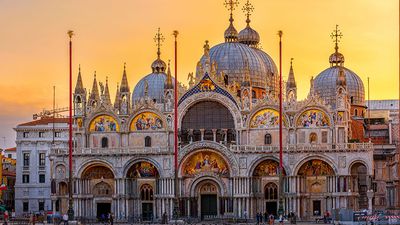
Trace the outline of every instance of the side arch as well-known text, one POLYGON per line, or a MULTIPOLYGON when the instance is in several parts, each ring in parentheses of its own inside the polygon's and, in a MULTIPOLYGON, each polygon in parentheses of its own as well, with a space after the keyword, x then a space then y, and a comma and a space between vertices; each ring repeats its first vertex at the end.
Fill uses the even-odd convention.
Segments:
POLYGON ((369 176, 370 174, 371 176, 371 168, 368 164, 368 163, 363 160, 364 159, 357 158, 359 159, 353 159, 348 165, 348 174, 351 175, 351 170, 354 165, 358 163, 359 163, 365 166, 367 170, 369 176))
POLYGON ((227 194, 227 189, 225 183, 217 176, 207 175, 209 176, 202 176, 204 175, 196 177, 189 183, 189 193, 190 197, 195 197, 196 193, 196 190, 201 182, 209 180, 215 182, 218 186, 219 190, 218 191, 221 197, 222 196, 226 196, 227 194), (224 191, 226 192, 223 192, 224 191))
POLYGON ((335 175, 339 174, 338 173, 338 169, 337 166, 334 161, 334 160, 324 155, 320 155, 314 154, 313 155, 304 157, 296 163, 294 167, 292 168, 296 168, 292 171, 292 176, 296 176, 303 164, 311 160, 319 160, 323 161, 331 166, 335 175))
POLYGON ((308 111, 312 110, 321 111, 328 119, 329 125, 327 126, 322 126, 326 128, 331 128, 335 125, 334 124, 333 118, 329 112, 329 111, 324 108, 317 106, 310 106, 308 107, 302 108, 301 110, 296 113, 294 119, 293 124, 294 122, 294 127, 299 128, 303 128, 305 127, 300 127, 298 126, 298 122, 301 118, 302 115, 308 111))
POLYGON ((164 177, 165 175, 163 172, 161 165, 155 160, 150 158, 142 157, 138 157, 140 158, 133 158, 128 161, 124 164, 123 169, 122 175, 124 178, 128 176, 128 172, 133 165, 140 162, 146 162, 151 164, 157 169, 159 176, 160 177, 164 177))
MULTIPOLYGON (((257 158, 251 162, 250 169, 249 167, 248 173, 248 177, 252 177, 255 169, 256 169, 258 165, 266 160, 271 160, 275 161, 279 163, 279 159, 273 156, 264 156, 260 155, 262 156, 257 156, 257 158)), ((283 166, 283 167, 287 175, 291 174, 290 166, 285 163, 284 161, 283 166)))
POLYGON ((87 160, 81 164, 81 166, 76 172, 75 177, 80 178, 82 177, 82 173, 88 168, 94 166, 103 166, 111 170, 114 176, 114 178, 118 178, 117 174, 118 175, 113 167, 112 163, 109 162, 105 160, 99 159, 94 159, 96 160, 90 159, 87 160))
MULTIPOLYGON (((157 131, 167 130, 168 128, 168 126, 166 118, 162 113, 155 109, 143 109, 141 110, 136 112, 130 116, 127 123, 126 128, 129 132, 132 132, 131 127, 132 124, 136 118, 142 114, 147 113, 151 114, 155 114, 159 119, 161 119, 162 124, 162 128, 161 129, 157 129, 157 131)), ((154 131, 152 130, 135 130, 138 131, 154 131)))

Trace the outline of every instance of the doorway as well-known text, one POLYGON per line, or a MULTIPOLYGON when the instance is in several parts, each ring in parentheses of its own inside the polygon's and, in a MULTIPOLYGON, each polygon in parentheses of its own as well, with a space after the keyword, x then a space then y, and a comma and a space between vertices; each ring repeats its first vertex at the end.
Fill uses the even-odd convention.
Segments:
POLYGON ((143 221, 152 221, 153 213, 153 203, 142 203, 142 213, 143 221))
POLYGON ((97 218, 99 219, 103 218, 107 218, 108 215, 111 211, 111 203, 97 203, 97 218), (104 217, 101 216, 104 215, 104 217))
POLYGON ((267 213, 269 214, 273 214, 276 218, 277 214, 277 202, 275 201, 273 202, 266 202, 266 208, 265 208, 267 213))
POLYGON ((321 216, 321 201, 319 200, 314 200, 313 203, 313 216, 321 216))
POLYGON ((215 194, 205 194, 201 195, 201 218, 202 220, 216 217, 217 215, 217 195, 215 194))

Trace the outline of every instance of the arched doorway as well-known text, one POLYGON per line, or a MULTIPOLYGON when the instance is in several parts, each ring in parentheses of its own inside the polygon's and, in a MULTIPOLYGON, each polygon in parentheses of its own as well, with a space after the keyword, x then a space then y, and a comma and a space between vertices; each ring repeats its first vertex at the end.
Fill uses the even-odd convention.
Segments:
POLYGON ((358 199, 357 204, 358 202, 358 209, 368 209, 368 200, 367 196, 368 182, 367 169, 365 165, 359 162, 355 163, 351 166, 351 173, 353 185, 353 191, 355 191, 359 193, 358 199))
POLYGON ((200 212, 201 218, 202 220, 215 218, 218 214, 218 189, 215 183, 210 181, 206 181, 199 187, 200 203, 200 212))
MULTIPOLYGON (((84 194, 90 194, 92 195, 91 199, 94 206, 91 212, 87 212, 86 215, 92 216, 96 216, 97 218, 101 218, 103 214, 105 216, 111 212, 113 199, 112 196, 114 192, 114 175, 111 169, 101 164, 94 164, 87 167, 83 172, 81 177, 82 183, 88 183, 89 188, 85 190, 90 192, 84 194)), ((84 210, 90 210, 89 208, 84 210)))
POLYGON ((155 194, 157 193, 156 186, 157 188, 157 182, 159 177, 159 173, 156 167, 152 163, 145 161, 140 161, 135 163, 128 169, 126 177, 127 177, 127 190, 129 206, 128 209, 128 213, 133 216, 142 218, 143 221, 152 221, 156 216, 155 194))
POLYGON ((300 209, 301 217, 311 218, 312 217, 321 217, 324 212, 328 210, 328 204, 327 200, 331 195, 328 189, 328 179, 335 176, 335 173, 332 167, 326 162, 322 160, 318 159, 311 159, 302 164, 297 173, 300 178, 300 182, 304 184, 300 189, 301 192, 305 193, 305 197, 301 198, 300 209))
MULTIPOLYGON (((273 159, 266 159, 257 164, 257 165, 254 169, 252 176, 253 176, 253 191, 255 194, 257 202, 252 212, 266 212, 273 215, 277 216, 277 212, 279 204, 279 168, 279 163, 273 159)), ((283 174, 287 174, 285 170, 283 170, 283 174)))

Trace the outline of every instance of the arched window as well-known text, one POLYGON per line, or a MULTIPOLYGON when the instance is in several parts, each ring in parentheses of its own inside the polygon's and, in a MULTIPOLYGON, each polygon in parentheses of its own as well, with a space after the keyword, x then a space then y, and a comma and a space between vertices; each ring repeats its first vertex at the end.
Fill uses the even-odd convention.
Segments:
POLYGON ((252 99, 256 99, 256 91, 254 90, 252 90, 252 99))
POLYGON ((276 184, 274 183, 268 183, 265 187, 264 193, 265 195, 265 200, 277 200, 278 198, 278 189, 276 184))
POLYGON ((311 133, 309 137, 309 143, 312 144, 316 144, 318 140, 317 135, 316 133, 311 133))
POLYGON ((358 110, 356 108, 354 111, 354 115, 357 116, 358 116, 358 110))
POLYGON ((108 138, 107 137, 103 137, 101 140, 101 144, 102 148, 108 148, 108 138))
POLYGON ((142 201, 152 201, 154 198, 153 190, 152 186, 148 184, 144 184, 141 188, 140 195, 142 201))
POLYGON ((267 133, 266 135, 265 133, 265 141, 264 141, 266 145, 270 145, 272 142, 272 138, 271 134, 267 133))
POLYGON ((151 137, 147 136, 145 138, 145 147, 151 147, 151 137))

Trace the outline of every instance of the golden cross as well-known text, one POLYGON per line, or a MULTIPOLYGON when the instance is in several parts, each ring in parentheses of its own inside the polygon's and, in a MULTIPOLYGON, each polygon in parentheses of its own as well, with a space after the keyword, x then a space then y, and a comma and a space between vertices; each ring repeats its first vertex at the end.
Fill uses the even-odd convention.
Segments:
POLYGON ((162 47, 162 41, 163 43, 165 39, 164 37, 160 31, 160 28, 158 28, 158 32, 156 34, 154 38, 154 40, 156 43, 158 49, 157 54, 159 59, 161 53, 160 50, 161 45, 162 47))
POLYGON ((247 0, 246 4, 243 6, 242 10, 245 14, 245 16, 246 14, 248 21, 250 16, 254 10, 254 8, 252 4, 251 4, 249 0, 247 0))
POLYGON ((230 12, 231 16, 233 12, 237 6, 238 6, 239 2, 238 0, 225 0, 224 5, 230 12))
POLYGON ((330 35, 334 42, 335 42, 336 46, 337 46, 337 45, 340 41, 340 40, 342 37, 343 36, 341 32, 338 28, 338 25, 336 25, 336 29, 330 34, 332 35, 330 35))

